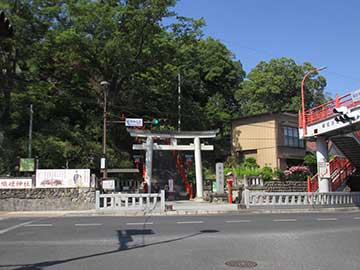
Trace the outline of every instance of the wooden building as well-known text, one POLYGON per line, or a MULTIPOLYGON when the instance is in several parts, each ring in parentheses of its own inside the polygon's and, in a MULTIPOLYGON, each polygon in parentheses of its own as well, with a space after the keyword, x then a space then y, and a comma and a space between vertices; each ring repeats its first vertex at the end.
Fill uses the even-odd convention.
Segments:
POLYGON ((239 161, 243 160, 248 157, 255 157, 257 162, 261 167, 267 166, 284 170, 290 166, 302 164, 305 154, 305 150, 304 141, 299 139, 298 124, 298 115, 289 113, 266 113, 262 114, 245 117, 234 120, 232 124, 232 153, 238 157, 239 161))

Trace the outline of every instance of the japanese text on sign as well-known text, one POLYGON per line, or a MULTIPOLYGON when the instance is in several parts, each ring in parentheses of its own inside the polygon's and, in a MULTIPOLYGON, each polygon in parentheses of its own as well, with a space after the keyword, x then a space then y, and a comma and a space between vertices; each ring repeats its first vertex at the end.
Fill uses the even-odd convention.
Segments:
POLYGON ((0 189, 23 189, 32 188, 32 179, 27 179, 15 178, 17 179, 11 178, 8 179, 0 179, 0 189))

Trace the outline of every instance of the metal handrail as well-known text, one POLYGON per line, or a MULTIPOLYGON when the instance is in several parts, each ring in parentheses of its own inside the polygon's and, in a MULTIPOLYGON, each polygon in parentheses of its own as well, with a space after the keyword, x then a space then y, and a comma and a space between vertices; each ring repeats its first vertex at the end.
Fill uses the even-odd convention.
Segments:
MULTIPOLYGON (((348 159, 345 159, 338 156, 335 156, 334 158, 330 160, 331 187, 332 191, 334 191, 338 189, 348 176, 352 174, 354 168, 348 159)), ((318 184, 318 173, 316 173, 312 178, 308 179, 308 192, 314 192, 319 189, 318 184)))
MULTIPOLYGON (((354 107, 355 106, 360 105, 360 101, 353 102, 352 98, 350 93, 344 95, 333 100, 331 100, 316 107, 308 110, 305 113, 306 126, 313 123, 318 122, 331 117, 337 114, 333 112, 333 109, 337 107, 345 106, 348 108, 354 107)), ((302 122, 303 121, 299 121, 299 126, 303 129, 302 122)))

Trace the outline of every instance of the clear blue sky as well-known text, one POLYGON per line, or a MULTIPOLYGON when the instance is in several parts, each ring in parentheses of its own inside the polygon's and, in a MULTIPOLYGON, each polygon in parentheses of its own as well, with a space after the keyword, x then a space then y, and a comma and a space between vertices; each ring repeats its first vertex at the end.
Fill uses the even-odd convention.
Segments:
POLYGON ((324 90, 334 97, 336 93, 343 94, 360 88, 360 0, 249 0, 179 0, 175 10, 179 15, 198 19, 202 17, 206 20, 207 26, 203 28, 205 36, 211 36, 225 44, 235 55, 237 60, 240 60, 247 73, 262 60, 267 61, 272 58, 288 57, 293 59, 299 64, 310 62, 314 67, 327 66, 327 69, 320 73, 327 78, 327 88, 324 90))

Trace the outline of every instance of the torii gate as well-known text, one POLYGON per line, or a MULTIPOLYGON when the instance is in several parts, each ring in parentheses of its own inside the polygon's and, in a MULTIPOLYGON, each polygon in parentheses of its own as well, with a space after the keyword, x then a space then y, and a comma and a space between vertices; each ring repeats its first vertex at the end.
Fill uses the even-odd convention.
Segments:
POLYGON ((201 201, 203 197, 203 184, 202 171, 201 150, 206 151, 213 151, 214 149, 213 145, 208 145, 200 144, 200 139, 209 138, 215 138, 219 130, 199 131, 183 131, 179 132, 175 131, 160 132, 154 133, 150 131, 139 130, 135 129, 127 129, 131 137, 138 137, 147 138, 146 143, 133 145, 133 150, 145 150, 146 152, 145 165, 146 163, 146 171, 145 180, 148 185, 148 192, 151 193, 152 164, 153 158, 153 150, 166 150, 189 151, 193 150, 195 158, 196 186, 196 198, 201 201), (171 145, 160 145, 153 142, 153 138, 166 139, 171 138, 171 145), (193 139, 195 143, 187 145, 177 145, 177 139, 193 139))

